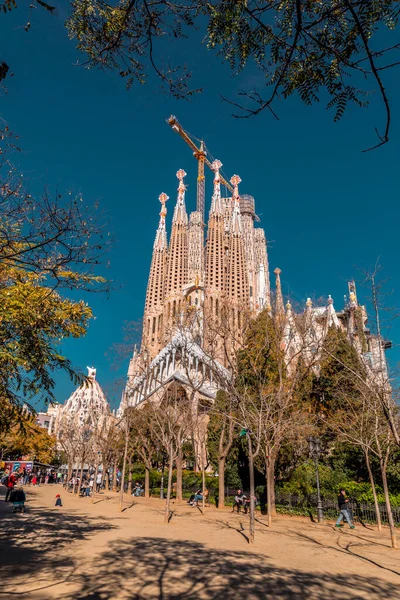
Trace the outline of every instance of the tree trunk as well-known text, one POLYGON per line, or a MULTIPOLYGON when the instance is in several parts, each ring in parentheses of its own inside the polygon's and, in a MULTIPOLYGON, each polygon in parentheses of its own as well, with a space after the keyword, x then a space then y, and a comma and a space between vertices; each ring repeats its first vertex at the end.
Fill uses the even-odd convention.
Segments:
POLYGON ((150 473, 150 469, 146 464, 145 471, 145 498, 149 498, 150 496, 150 476, 149 478, 150 473))
POLYGON ((270 457, 266 461, 266 477, 267 499, 267 508, 268 526, 272 526, 272 518, 276 516, 275 493, 275 476, 274 478, 275 470, 275 459, 270 457))
POLYGON ((119 507, 119 511, 122 512, 123 502, 124 489, 125 479, 125 475, 127 458, 128 448, 129 435, 129 431, 128 422, 126 425, 126 429, 125 444, 123 460, 121 479, 120 486, 120 494, 119 507))
POLYGON ((162 464, 162 468, 160 486, 160 499, 164 499, 164 479, 165 463, 165 459, 163 454, 162 464))
POLYGON ((194 461, 193 468, 194 472, 198 472, 198 468, 197 451, 197 444, 196 442, 194 433, 192 433, 192 445, 193 449, 194 461))
POLYGON ((277 514, 276 510, 276 506, 275 483, 275 460, 274 460, 272 469, 271 474, 271 483, 270 487, 271 501, 271 515, 275 518, 277 514))
POLYGON ((80 493, 82 485, 83 471, 84 465, 84 461, 82 461, 81 466, 79 478, 79 484, 77 493, 79 497, 80 493))
POLYGON ((219 464, 218 469, 219 477, 218 508, 224 508, 225 504, 225 465, 226 459, 220 457, 219 460, 219 464))
POLYGON ((112 491, 115 492, 117 491, 117 462, 116 460, 113 464, 113 478, 112 487, 112 491))
POLYGON ((170 503, 172 483, 173 461, 173 453, 172 444, 171 444, 169 456, 169 467, 168 480, 167 495, 165 508, 164 523, 167 524, 169 523, 170 511, 170 503))
POLYGON ((382 527, 379 507, 376 490, 374 479, 370 463, 368 450, 364 450, 364 454, 367 468, 369 474, 370 482, 373 494, 374 502, 376 517, 378 531, 381 531, 382 527))
POLYGON ((250 502, 249 506, 250 512, 249 544, 254 544, 255 526, 255 507, 254 498, 255 494, 254 475, 254 459, 253 455, 251 438, 249 433, 247 433, 248 445, 249 472, 250 484, 250 502))
POLYGON ((204 461, 202 464, 202 513, 204 516, 205 510, 205 493, 206 489, 205 480, 205 472, 204 461))
POLYGON ((96 464, 95 469, 93 484, 92 491, 91 503, 94 503, 95 496, 97 489, 97 478, 99 471, 99 462, 100 462, 99 458, 99 454, 97 454, 96 464))
POLYGON ((128 493, 131 497, 133 489, 132 480, 132 458, 130 455, 128 463, 128 493))
POLYGON ((71 478, 72 474, 73 466, 71 462, 70 464, 69 462, 68 467, 67 482, 69 482, 71 478))
POLYGON ((180 449, 177 457, 176 460, 176 500, 182 500, 182 465, 183 461, 182 452, 180 449))
POLYGON ((108 491, 110 490, 109 479, 109 465, 104 465, 103 468, 104 466, 103 476, 105 480, 105 490, 108 491))
POLYGON ((391 539, 392 548, 396 549, 398 548, 395 527, 393 516, 392 509, 389 496, 389 492, 388 488, 386 470, 386 466, 385 462, 381 461, 381 470, 382 480, 388 517, 391 539))

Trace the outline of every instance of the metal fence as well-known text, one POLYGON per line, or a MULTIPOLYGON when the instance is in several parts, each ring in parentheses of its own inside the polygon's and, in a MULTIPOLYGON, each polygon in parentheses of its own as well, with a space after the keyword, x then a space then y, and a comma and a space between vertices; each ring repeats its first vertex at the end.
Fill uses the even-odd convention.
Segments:
MULTIPOLYGON (((276 503, 277 509, 281 508, 283 513, 285 509, 289 512, 303 512, 312 516, 316 516, 317 499, 317 495, 312 495, 307 498, 293 495, 286 495, 282 494, 278 491, 276 495, 276 503)), ((349 506, 355 520, 359 522, 372 523, 376 523, 376 513, 374 503, 359 502, 354 499, 350 499, 349 506)), ((333 519, 337 518, 338 514, 338 505, 336 499, 324 499, 322 501, 323 514, 326 518, 333 519)), ((388 524, 388 512, 385 504, 378 505, 382 524, 388 524)), ((400 508, 392 508, 394 522, 396 526, 400 526, 400 508)))
MULTIPOLYGON (((275 498, 276 506, 278 512, 308 516, 313 519, 317 519, 317 498, 316 494, 307 497, 287 494, 283 494, 277 490, 275 498)), ((350 499, 349 504, 350 509, 356 522, 365 523, 376 523, 376 515, 374 503, 359 502, 354 499, 350 499)), ((337 518, 339 511, 336 498, 323 498, 322 503, 323 512, 325 518, 334 520, 337 518)), ((388 516, 387 509, 385 504, 379 504, 379 510, 382 524, 388 524, 388 516)), ((400 507, 392 508, 393 518, 396 526, 400 527, 400 507)), ((264 495, 257 494, 258 500, 262 510, 266 508, 266 499, 264 495)), ((235 497, 237 490, 232 488, 226 488, 225 493, 225 497, 235 497)), ((244 490, 243 493, 249 495, 248 491, 244 490)))

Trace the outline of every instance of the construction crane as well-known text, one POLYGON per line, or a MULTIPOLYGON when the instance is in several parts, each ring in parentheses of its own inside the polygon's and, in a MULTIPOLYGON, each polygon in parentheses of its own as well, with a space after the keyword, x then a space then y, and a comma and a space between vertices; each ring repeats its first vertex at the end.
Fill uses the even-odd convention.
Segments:
MULTIPOLYGON (((207 151, 203 141, 199 140, 200 145, 199 148, 193 140, 194 139, 198 140, 184 130, 175 116, 171 115, 167 120, 167 123, 171 126, 173 130, 177 132, 193 151, 193 155, 197 159, 198 163, 197 192, 197 198, 196 209, 201 215, 204 223, 205 195, 205 186, 204 167, 205 163, 213 172, 213 168, 211 163, 207 158, 207 151)), ((220 182, 227 187, 232 194, 233 190, 232 186, 220 175, 220 182)))

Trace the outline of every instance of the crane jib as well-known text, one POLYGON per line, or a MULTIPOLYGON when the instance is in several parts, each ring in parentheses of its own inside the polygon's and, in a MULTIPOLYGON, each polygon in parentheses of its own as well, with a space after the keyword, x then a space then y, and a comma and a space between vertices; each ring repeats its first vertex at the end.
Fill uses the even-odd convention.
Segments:
MULTIPOLYGON (((191 138, 190 134, 183 129, 175 116, 172 115, 166 120, 173 130, 177 132, 193 151, 193 154, 198 161, 198 177, 197 194, 198 192, 197 201, 197 211, 202 207, 201 212, 204 218, 204 163, 213 172, 212 164, 207 158, 204 149, 204 144, 201 140, 199 149, 191 138), (203 195, 199 199, 199 191, 203 195), (202 181, 202 185, 199 187, 199 181, 202 181)), ((225 186, 230 192, 233 192, 233 187, 220 175, 221 184, 225 186)))

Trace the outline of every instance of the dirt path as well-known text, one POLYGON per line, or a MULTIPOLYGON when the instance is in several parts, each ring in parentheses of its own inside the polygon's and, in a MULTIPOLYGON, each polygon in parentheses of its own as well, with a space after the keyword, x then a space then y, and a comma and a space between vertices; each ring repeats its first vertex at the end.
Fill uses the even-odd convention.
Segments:
POLYGON ((291 599, 334 600, 370 598, 394 600, 400 597, 400 551, 391 550, 387 529, 380 535, 372 528, 336 529, 330 524, 318 525, 299 518, 278 517, 269 531, 263 516, 257 519, 256 542, 251 548, 247 543, 248 517, 231 513, 230 509, 219 511, 213 507, 207 508, 203 516, 200 511, 185 504, 173 504, 174 513, 169 525, 163 525, 163 503, 157 499, 126 499, 124 512, 118 513, 118 497, 113 493, 99 495, 94 505, 89 499, 72 497, 57 486, 27 489, 27 513, 13 515, 9 504, 4 502, 4 487, 0 501, 0 598, 83 600, 232 600, 291 599), (55 496, 59 491, 65 505, 60 509, 54 506, 55 496))

